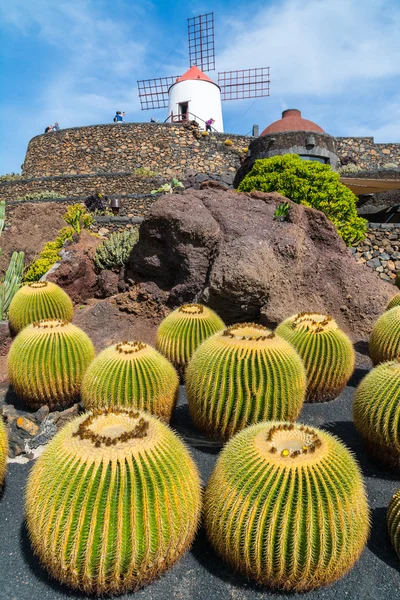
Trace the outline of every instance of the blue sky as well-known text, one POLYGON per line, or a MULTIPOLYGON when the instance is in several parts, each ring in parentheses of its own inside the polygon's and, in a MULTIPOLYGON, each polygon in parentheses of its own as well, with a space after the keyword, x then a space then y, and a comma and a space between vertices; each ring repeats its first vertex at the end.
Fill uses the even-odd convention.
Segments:
POLYGON ((227 0, 174 2, 167 0, 6 0, 0 4, 1 91, 0 96, 0 174, 20 171, 28 142, 34 136, 43 132, 47 125, 58 121, 63 128, 111 121, 116 109, 125 110, 129 121, 147 121, 152 114, 161 120, 166 116, 166 109, 152 112, 140 110, 136 80, 180 73, 188 68, 187 17, 214 11, 216 26, 216 71, 208 74, 216 79, 218 71, 267 66, 271 68, 271 96, 267 98, 227 102, 223 106, 226 132, 247 134, 255 122, 262 128, 280 117, 281 111, 289 107, 301 109, 304 117, 314 120, 332 135, 373 135, 378 142, 400 142, 400 0, 227 0))

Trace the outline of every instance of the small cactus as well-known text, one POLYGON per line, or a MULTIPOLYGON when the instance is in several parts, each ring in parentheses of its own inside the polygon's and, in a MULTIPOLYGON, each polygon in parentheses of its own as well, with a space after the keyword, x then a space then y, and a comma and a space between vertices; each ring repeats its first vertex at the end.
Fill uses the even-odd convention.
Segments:
POLYGON ((382 362, 394 360, 400 356, 400 306, 395 306, 382 314, 375 323, 370 336, 369 345, 370 356, 374 366, 382 362))
POLYGON ((0 416, 0 487, 3 485, 6 473, 7 467, 8 443, 8 437, 7 430, 3 421, 0 416))
POLYGON ((6 319, 8 315, 9 309, 13 299, 21 286, 24 268, 24 252, 20 252, 14 251, 11 257, 10 262, 5 275, 4 280, 0 282, 0 319, 6 319))
POLYGON ((223 322, 217 314, 207 307, 199 304, 185 304, 175 310, 166 317, 160 325, 157 332, 156 345, 157 350, 166 356, 179 371, 182 375, 193 353, 200 344, 206 339, 218 331, 222 330, 225 326, 223 322))
POLYGON ((136 229, 135 229, 112 233, 109 238, 96 248, 94 259, 95 264, 99 270, 106 269, 111 269, 115 267, 122 267, 127 263, 134 246, 137 243, 139 235, 136 229))
POLYGON ((54 437, 34 466, 28 481, 26 499, 26 521, 33 549, 40 561, 57 580, 83 592, 99 595, 132 591, 152 581, 175 564, 191 545, 198 526, 201 509, 201 489, 197 468, 185 446, 171 429, 156 418, 146 413, 123 410, 108 411, 92 411, 78 417, 68 424, 54 437))
POLYGON ((387 305, 385 310, 387 311, 394 307, 399 306, 400 304, 400 291, 393 296, 387 305))
POLYGON ((331 400, 338 396, 346 385, 353 372, 355 363, 355 352, 351 341, 339 327, 333 318, 324 314, 303 312, 292 316, 283 321, 276 329, 276 333, 281 336, 294 346, 305 364, 307 379, 307 387, 306 402, 322 402, 331 400))
POLYGON ((102 351, 93 361, 86 372, 83 380, 81 394, 85 408, 129 408, 142 409, 158 416, 168 422, 176 403, 179 387, 179 379, 175 370, 169 361, 152 347, 141 342, 133 341, 120 343, 109 347, 102 351))
POLYGON ((381 363, 367 374, 359 385, 354 396, 353 411, 354 424, 362 436, 372 454, 389 468, 400 471, 400 365, 398 361, 381 363))
POLYGON ((362 475, 352 455, 336 437, 321 430, 296 423, 264 422, 249 427, 235 436, 222 451, 207 486, 204 499, 206 531, 216 551, 229 565, 262 585, 298 591, 311 590, 339 579, 350 569, 359 557, 367 540, 369 529, 369 510, 362 475))
POLYGON ((393 546, 400 560, 400 490, 398 490, 396 494, 392 498, 388 508, 387 515, 387 521, 389 533, 390 538, 393 546))
POLYGON ((20 332, 12 343, 8 357, 8 371, 9 379, 17 395, 26 402, 29 407, 37 409, 44 405, 48 405, 51 410, 66 407, 78 401, 83 376, 86 369, 94 357, 94 349, 91 340, 81 329, 65 321, 54 319, 47 319, 27 326, 20 332))
POLYGON ((31 323, 39 321, 43 319, 59 319, 67 321, 71 321, 73 317, 73 305, 71 300, 64 290, 54 283, 45 281, 38 281, 25 285, 18 290, 13 299, 10 306, 9 313, 10 326, 14 332, 18 332, 31 323))
POLYGON ((198 349, 193 356, 186 372, 186 388, 189 407, 192 418, 196 426, 207 435, 217 438, 227 439, 239 430, 252 423, 272 419, 295 420, 300 412, 305 397, 306 381, 304 366, 298 354, 290 344, 266 328, 260 325, 244 323, 233 325, 209 338, 198 349))

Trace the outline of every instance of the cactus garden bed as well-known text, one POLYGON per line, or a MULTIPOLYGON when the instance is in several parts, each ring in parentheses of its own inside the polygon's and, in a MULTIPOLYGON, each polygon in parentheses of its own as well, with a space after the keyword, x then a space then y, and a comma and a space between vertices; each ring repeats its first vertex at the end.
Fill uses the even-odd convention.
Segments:
MULTIPOLYGON (((370 538, 361 558, 346 576, 333 585, 303 594, 276 593, 251 583, 241 576, 234 573, 215 555, 202 530, 198 533, 193 547, 176 566, 155 582, 133 594, 118 596, 123 600, 136 598, 140 600, 207 600, 211 599, 226 600, 254 600, 268 598, 287 600, 298 598, 305 600, 335 600, 339 597, 354 600, 391 600, 398 597, 400 586, 400 564, 390 543, 386 526, 386 508, 391 497, 399 486, 399 482, 366 456, 361 439, 354 427, 351 416, 351 404, 355 386, 366 372, 367 367, 357 369, 345 391, 333 402, 322 404, 305 404, 299 418, 311 425, 324 428, 340 437, 356 455, 361 465, 367 487, 368 497, 372 513, 372 526, 370 538)), ((0 598, 27 600, 38 597, 42 600, 83 599, 86 595, 74 592, 50 579, 33 556, 23 521, 23 508, 25 479, 33 463, 9 465, 5 488, 0 503, 0 598)), ((220 450, 216 444, 207 441, 192 427, 183 388, 181 388, 179 402, 172 425, 190 446, 195 460, 201 471, 203 484, 207 482, 220 450)))

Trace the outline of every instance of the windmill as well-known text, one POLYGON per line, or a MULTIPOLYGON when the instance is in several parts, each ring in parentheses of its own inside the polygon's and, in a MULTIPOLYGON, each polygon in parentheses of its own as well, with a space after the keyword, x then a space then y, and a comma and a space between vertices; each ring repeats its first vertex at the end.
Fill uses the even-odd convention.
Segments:
POLYGON ((223 122, 221 101, 228 101, 269 96, 270 86, 269 67, 256 68, 232 71, 226 71, 218 73, 218 83, 214 82, 205 72, 215 70, 214 19, 214 13, 209 13, 188 19, 189 69, 182 75, 163 77, 137 81, 141 110, 153 110, 168 107, 168 116, 166 121, 177 123, 195 120, 202 127, 210 117, 214 119, 213 129, 219 132, 223 132, 223 122))

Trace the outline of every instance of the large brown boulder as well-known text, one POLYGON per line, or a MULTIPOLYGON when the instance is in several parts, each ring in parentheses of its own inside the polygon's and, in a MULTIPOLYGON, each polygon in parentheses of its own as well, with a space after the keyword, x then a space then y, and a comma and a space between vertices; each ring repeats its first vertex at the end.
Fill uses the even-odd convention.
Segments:
POLYGON ((168 305, 174 306, 180 303, 195 300, 205 302, 217 311, 226 322, 254 320, 273 326, 293 313, 301 311, 317 311, 330 313, 356 339, 368 336, 374 322, 393 293, 393 287, 383 281, 365 265, 358 265, 330 222, 323 213, 291 202, 288 222, 280 222, 272 218, 277 204, 286 199, 276 193, 222 191, 211 189, 189 190, 179 195, 169 195, 154 203, 140 229, 140 238, 131 256, 126 275, 134 281, 153 281, 160 289, 169 291, 168 305))

